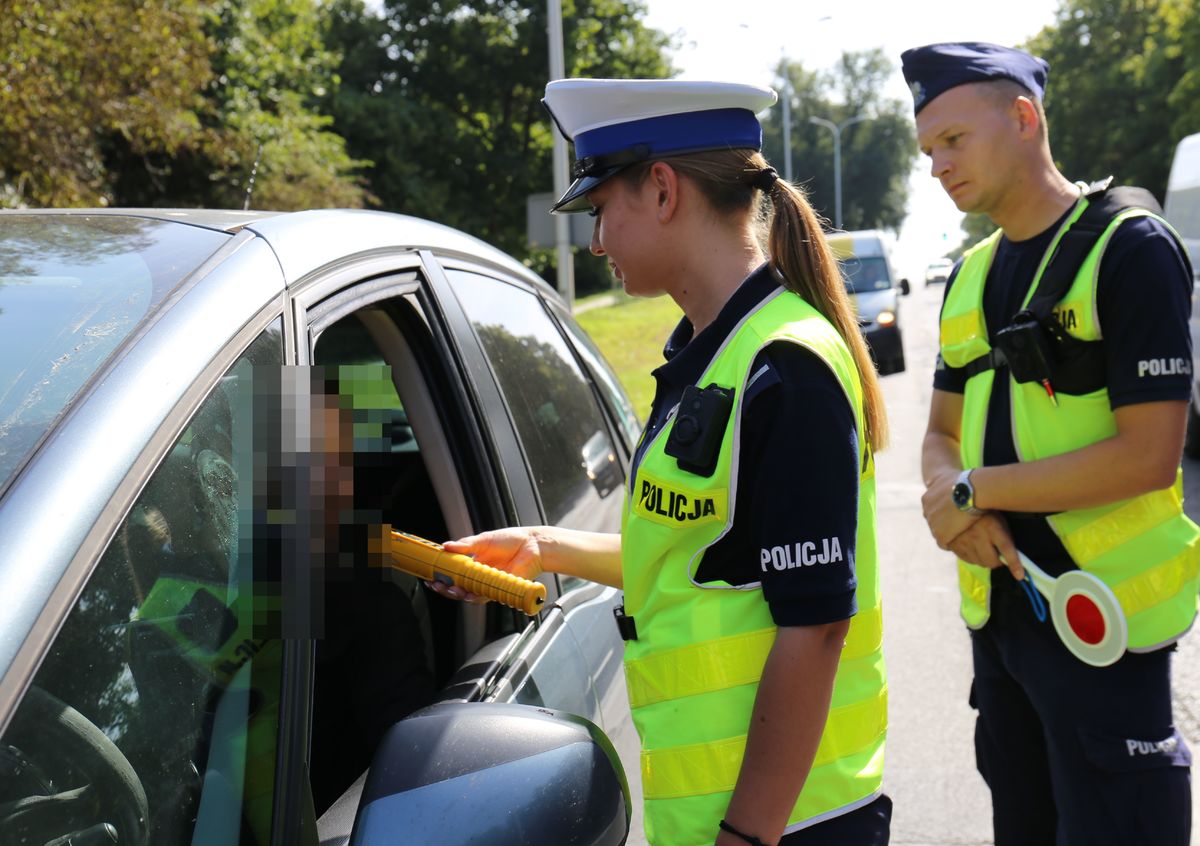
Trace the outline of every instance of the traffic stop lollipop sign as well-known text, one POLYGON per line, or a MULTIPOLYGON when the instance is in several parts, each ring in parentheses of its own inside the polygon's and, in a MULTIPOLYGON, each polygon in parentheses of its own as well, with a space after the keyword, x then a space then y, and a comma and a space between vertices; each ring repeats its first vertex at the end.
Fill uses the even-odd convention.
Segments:
POLYGON ((1123 611, 1111 589, 1096 576, 1081 570, 1068 571, 1056 578, 1049 576, 1022 553, 1018 553, 1022 565, 1037 589, 1049 602, 1052 622, 1060 639, 1069 650, 1084 663, 1098 667, 1108 666, 1116 662, 1126 651, 1128 640, 1127 625, 1123 611))

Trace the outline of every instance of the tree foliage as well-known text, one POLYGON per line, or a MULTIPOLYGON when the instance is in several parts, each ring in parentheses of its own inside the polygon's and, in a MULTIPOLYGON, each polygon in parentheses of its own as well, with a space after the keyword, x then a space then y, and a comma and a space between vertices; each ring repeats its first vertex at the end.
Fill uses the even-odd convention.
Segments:
POLYGON ((286 209, 318 205, 362 205, 364 194, 342 139, 328 129, 332 119, 316 110, 317 101, 337 82, 332 69, 338 58, 324 46, 317 0, 178 0, 169 4, 138 0, 6 0, 0 20, 0 204, 44 206, 117 205, 241 206, 256 160, 255 205, 286 209))
POLYGON ((33 205, 104 205, 112 200, 113 175, 105 164, 104 148, 109 137, 118 137, 135 154, 177 154, 195 145, 202 91, 212 75, 207 58, 209 45, 202 28, 199 2, 149 3, 114 0, 8 0, 0 4, 0 206, 33 205))
POLYGON ((198 118, 209 140, 192 154, 159 161, 122 158, 121 201, 127 204, 162 205, 165 197, 171 204, 241 208, 249 199, 251 207, 287 210, 314 207, 362 207, 367 196, 357 172, 363 163, 349 157, 344 139, 331 129, 332 118, 320 111, 320 103, 339 82, 334 69, 340 58, 326 46, 322 6, 315 0, 224 0, 206 5, 205 28, 211 48, 208 56, 211 75, 198 118))
MULTIPOLYGON (((843 54, 834 70, 813 72, 796 63, 780 64, 776 86, 781 92, 792 91, 791 140, 794 180, 807 186, 812 204, 832 223, 835 210, 834 135, 829 128, 809 122, 809 117, 819 117, 839 125, 863 114, 869 119, 846 126, 841 133, 842 228, 848 230, 883 228, 897 231, 903 222, 908 196, 908 177, 916 156, 916 142, 908 104, 879 94, 894 68, 881 49, 843 54)), ((784 160, 782 110, 776 107, 764 121, 764 153, 781 172, 784 160)))
MULTIPOLYGON (((343 55, 338 71, 343 84, 328 100, 337 130, 350 141, 350 154, 374 162, 367 172, 373 192, 382 208, 428 217, 456 226, 515 254, 526 253, 524 212, 527 195, 552 190, 551 156, 554 130, 540 103, 549 74, 546 4, 540 0, 387 0, 382 20, 366 9, 362 0, 334 0, 329 41, 343 55)), ((565 0, 563 7, 565 62, 568 76, 664 77, 672 71, 664 56, 667 38, 640 23, 645 10, 638 0, 565 0)))
POLYGON ((1196 0, 1066 0, 1057 12, 1056 21, 1028 43, 1030 51, 1051 63, 1045 102, 1052 150, 1057 164, 1068 178, 1089 181, 1111 174, 1121 183, 1142 185, 1163 199, 1173 150, 1181 135, 1199 128, 1200 109, 1195 106, 1197 53, 1184 50, 1185 38, 1200 39, 1200 26, 1195 22, 1196 0))

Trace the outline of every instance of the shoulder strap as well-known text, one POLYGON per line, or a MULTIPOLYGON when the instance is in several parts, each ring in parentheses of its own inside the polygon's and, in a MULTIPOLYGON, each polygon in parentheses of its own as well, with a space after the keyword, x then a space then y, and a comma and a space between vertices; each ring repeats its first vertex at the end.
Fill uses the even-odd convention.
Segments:
POLYGON ((1109 187, 1110 177, 1087 187, 1088 206, 1060 241, 1027 307, 1040 321, 1048 318, 1054 306, 1068 290, 1084 261, 1102 234, 1117 215, 1130 208, 1142 208, 1161 216, 1162 211, 1155 197, 1147 189, 1131 186, 1109 187))

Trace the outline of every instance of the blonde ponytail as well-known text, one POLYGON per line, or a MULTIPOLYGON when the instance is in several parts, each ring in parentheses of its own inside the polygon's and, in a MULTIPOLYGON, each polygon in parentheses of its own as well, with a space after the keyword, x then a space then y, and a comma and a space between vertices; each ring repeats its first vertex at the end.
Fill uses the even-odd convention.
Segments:
POLYGON ((779 273, 786 287, 800 295, 832 323, 848 346, 858 369, 863 394, 866 440, 875 452, 884 449, 888 439, 888 425, 878 375, 857 322, 857 317, 835 258, 824 236, 820 221, 801 189, 780 178, 769 192, 773 207, 773 214, 769 225, 768 250, 771 264, 779 273))
MULTIPOLYGON (((661 158, 680 174, 690 177, 716 213, 729 216, 753 214, 759 205, 758 220, 768 226, 767 249, 770 263, 788 289, 801 296, 831 322, 848 346, 859 374, 863 397, 866 432, 862 440, 875 453, 887 445, 888 427, 878 375, 862 335, 842 275, 828 245, 819 220, 801 188, 779 178, 764 191, 770 180, 761 181, 761 172, 769 167, 764 156, 754 150, 722 150, 661 158), (765 194, 772 202, 757 203, 765 194)), ((618 177, 636 185, 644 180, 653 162, 647 161, 626 169, 618 177)))

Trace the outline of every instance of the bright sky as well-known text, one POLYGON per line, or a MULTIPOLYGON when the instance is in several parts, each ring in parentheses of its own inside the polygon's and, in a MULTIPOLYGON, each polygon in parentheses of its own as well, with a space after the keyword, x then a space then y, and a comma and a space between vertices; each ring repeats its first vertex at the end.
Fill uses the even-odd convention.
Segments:
MULTIPOLYGON (((782 55, 811 69, 830 69, 842 53, 881 47, 897 67, 886 94, 912 102, 899 70, 899 54, 910 47, 942 41, 980 40, 1015 46, 1053 22, 1058 0, 1007 0, 998 6, 984 7, 960 0, 845 0, 820 5, 806 0, 647 0, 647 25, 680 36, 681 49, 672 58, 682 78, 738 81, 771 86, 773 69, 782 55)), ((928 172, 928 160, 922 156, 910 180, 909 212, 896 246, 897 271, 921 285, 925 265, 961 242, 961 215, 928 172)), ((794 178, 804 179, 804 162, 793 162, 794 178)))

